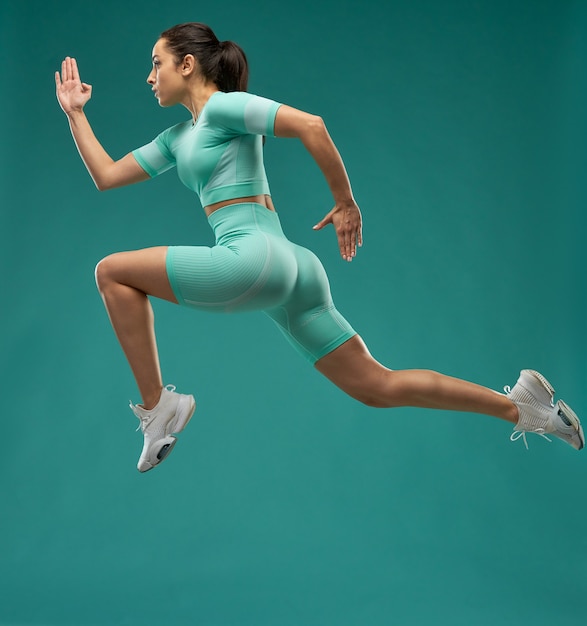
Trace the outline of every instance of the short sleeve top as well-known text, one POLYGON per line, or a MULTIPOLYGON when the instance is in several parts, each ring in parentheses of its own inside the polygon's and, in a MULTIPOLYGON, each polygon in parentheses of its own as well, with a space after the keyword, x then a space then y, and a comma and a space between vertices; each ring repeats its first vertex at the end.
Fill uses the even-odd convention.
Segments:
POLYGON ((203 206, 240 197, 270 194, 263 159, 262 136, 274 136, 274 122, 280 104, 269 99, 244 92, 215 92, 208 100, 194 124, 192 120, 180 123, 164 131, 148 144, 133 151, 133 156, 141 166, 152 178, 176 166, 180 180, 198 195, 203 206))

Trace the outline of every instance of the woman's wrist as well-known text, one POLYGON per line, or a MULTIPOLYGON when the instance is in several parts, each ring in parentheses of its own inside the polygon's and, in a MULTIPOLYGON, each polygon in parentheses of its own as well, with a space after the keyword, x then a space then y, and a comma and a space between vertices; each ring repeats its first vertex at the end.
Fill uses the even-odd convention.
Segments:
POLYGON ((357 204, 353 196, 346 196, 343 198, 335 198, 335 205, 341 209, 349 208, 353 208, 357 206, 357 204))
POLYGON ((84 114, 83 108, 75 108, 77 109, 72 109, 68 111, 64 111, 66 115, 70 121, 74 121, 83 117, 85 117, 85 112, 84 114))

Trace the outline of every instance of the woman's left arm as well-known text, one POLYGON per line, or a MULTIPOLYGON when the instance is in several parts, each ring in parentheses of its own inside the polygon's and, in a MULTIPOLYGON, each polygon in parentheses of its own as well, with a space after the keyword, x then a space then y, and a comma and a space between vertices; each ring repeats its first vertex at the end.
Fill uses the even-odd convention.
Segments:
POLYGON ((283 104, 277 111, 274 129, 275 137, 286 137, 299 138, 319 166, 328 184, 334 198, 335 206, 313 229, 319 230, 328 224, 333 224, 337 236, 342 259, 351 262, 356 254, 356 247, 362 245, 362 219, 360 210, 354 199, 349 179, 342 159, 334 143, 331 138, 321 117, 303 112, 283 104))

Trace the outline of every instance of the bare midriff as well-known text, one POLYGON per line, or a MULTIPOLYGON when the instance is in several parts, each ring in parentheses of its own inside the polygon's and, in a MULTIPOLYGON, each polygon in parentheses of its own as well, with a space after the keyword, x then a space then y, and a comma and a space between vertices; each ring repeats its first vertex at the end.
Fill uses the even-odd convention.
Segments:
POLYGON ((243 203, 256 203, 265 207, 271 211, 275 211, 271 196, 267 195, 259 195, 255 196, 252 196, 232 199, 218 202, 204 207, 204 211, 208 217, 215 211, 229 205, 243 203))

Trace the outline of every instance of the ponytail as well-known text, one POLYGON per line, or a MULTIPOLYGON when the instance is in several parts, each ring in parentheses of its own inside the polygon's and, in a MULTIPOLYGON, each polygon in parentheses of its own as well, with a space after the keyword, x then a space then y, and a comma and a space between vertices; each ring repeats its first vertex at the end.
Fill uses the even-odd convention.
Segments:
POLYGON ((177 25, 163 32, 160 37, 165 40, 168 47, 173 53, 178 63, 188 54, 193 55, 198 62, 202 76, 207 80, 215 83, 219 90, 226 92, 239 91, 246 91, 248 83, 248 62, 245 54, 241 47, 231 41, 220 42, 210 27, 202 23, 192 22, 177 25))
POLYGON ((220 43, 221 53, 219 63, 219 70, 217 76, 216 84, 220 90, 225 92, 238 91, 246 91, 248 83, 248 64, 246 56, 242 48, 232 41, 225 41, 220 43))

